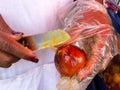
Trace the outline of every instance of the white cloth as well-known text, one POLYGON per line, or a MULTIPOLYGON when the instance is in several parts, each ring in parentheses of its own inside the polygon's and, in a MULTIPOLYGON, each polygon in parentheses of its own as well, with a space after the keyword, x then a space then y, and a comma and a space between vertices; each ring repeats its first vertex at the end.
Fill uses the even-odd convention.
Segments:
MULTIPOLYGON (((57 15, 59 11, 64 10, 64 7, 74 1, 72 0, 0 0, 0 13, 3 17, 6 22, 13 30, 17 31, 24 32, 25 35, 29 34, 33 34, 45 32, 51 30, 58 29, 56 28, 61 28, 61 25, 57 15)), ((59 74, 56 69, 54 65, 54 57, 55 51, 51 49, 43 49, 45 50, 35 51, 39 59, 39 61, 37 64, 29 61, 25 60, 22 59, 13 65, 9 68, 0 68, 0 90, 57 90, 56 85, 59 79, 59 74)))

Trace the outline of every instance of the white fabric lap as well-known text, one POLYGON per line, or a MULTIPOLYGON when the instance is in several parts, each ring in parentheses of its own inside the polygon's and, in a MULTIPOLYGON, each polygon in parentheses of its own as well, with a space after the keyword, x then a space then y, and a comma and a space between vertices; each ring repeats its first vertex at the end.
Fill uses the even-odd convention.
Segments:
POLYGON ((54 63, 50 64, 46 64, 33 69, 25 73, 9 79, 0 80, 0 90, 57 90, 56 87, 56 83, 58 82, 59 76, 55 68, 54 63), (56 76, 56 80, 55 78, 56 76))

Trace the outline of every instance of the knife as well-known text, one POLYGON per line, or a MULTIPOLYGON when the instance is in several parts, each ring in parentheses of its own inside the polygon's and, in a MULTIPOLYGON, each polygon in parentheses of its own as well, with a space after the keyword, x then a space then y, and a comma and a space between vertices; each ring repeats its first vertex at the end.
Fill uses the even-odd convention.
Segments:
POLYGON ((24 46, 32 50, 38 50, 51 47, 61 44, 69 40, 70 39, 70 35, 65 31, 60 29, 56 30, 50 31, 43 33, 33 35, 23 36, 24 37, 17 42, 19 42, 24 46))

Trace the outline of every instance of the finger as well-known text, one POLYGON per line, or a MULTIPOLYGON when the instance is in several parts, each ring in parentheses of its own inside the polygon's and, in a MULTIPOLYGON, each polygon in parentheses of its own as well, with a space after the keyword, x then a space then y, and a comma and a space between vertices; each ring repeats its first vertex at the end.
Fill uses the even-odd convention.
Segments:
MULTIPOLYGON (((88 76, 88 75, 93 74, 95 75, 102 70, 103 70, 109 61, 111 59, 109 59, 111 54, 110 52, 112 51, 108 51, 112 49, 107 50, 109 49, 105 47, 107 46, 106 44, 108 40, 109 43, 110 39, 110 38, 113 32, 109 29, 105 31, 97 34, 96 33, 95 42, 92 47, 93 48, 95 49, 92 49, 90 53, 91 53, 91 55, 88 60, 86 65, 85 68, 84 68, 81 70, 80 71, 78 74, 78 79, 81 80, 88 76), (103 53, 104 51, 105 55, 103 53), (105 66, 103 67, 102 65, 103 65, 105 66)), ((113 47, 112 45, 111 48, 113 47)), ((109 48, 109 45, 108 46, 109 48)))
POLYGON ((0 51, 0 59, 1 57, 0 62, 0 67, 8 68, 9 67, 14 63, 18 61, 20 58, 17 58, 17 57, 4 52, 0 51))
POLYGON ((12 31, 10 35, 12 38, 18 41, 19 40, 23 37, 23 33, 22 32, 18 32, 12 31))
POLYGON ((12 38, 7 34, 3 32, 0 31, 0 50, 11 54, 19 58, 22 58, 33 61, 34 62, 38 62, 38 58, 37 60, 35 53, 33 53, 30 49, 26 48, 22 45, 20 44, 12 38))
POLYGON ((93 73, 93 71, 95 75, 95 73, 98 73, 96 72, 94 72, 95 67, 96 68, 96 63, 94 62, 90 62, 89 61, 87 66, 86 66, 78 72, 77 77, 79 81, 83 80, 84 79, 90 75, 90 74, 94 74, 93 73), (95 63, 94 65, 93 63, 94 63, 95 63))

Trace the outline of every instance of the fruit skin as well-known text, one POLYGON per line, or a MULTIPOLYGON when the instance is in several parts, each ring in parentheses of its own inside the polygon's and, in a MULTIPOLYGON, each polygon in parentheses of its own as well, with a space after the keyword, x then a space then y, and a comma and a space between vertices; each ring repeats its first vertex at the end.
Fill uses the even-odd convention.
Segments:
POLYGON ((83 68, 85 66, 87 58, 85 52, 76 46, 72 45, 68 45, 66 46, 60 47, 57 51, 55 55, 55 59, 54 62, 55 60, 55 65, 58 71, 61 75, 70 76, 70 77, 77 73, 79 69, 83 68))

